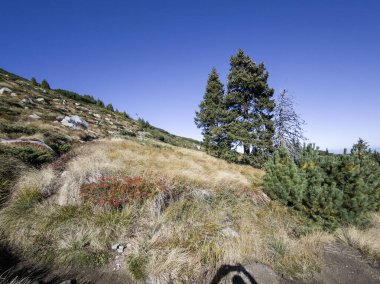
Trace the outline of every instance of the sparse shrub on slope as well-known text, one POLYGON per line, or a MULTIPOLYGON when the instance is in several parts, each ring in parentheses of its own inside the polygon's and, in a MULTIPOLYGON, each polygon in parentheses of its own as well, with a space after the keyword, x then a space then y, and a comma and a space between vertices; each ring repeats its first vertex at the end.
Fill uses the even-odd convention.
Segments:
POLYGON ((8 134, 24 134, 31 135, 36 133, 38 128, 32 127, 25 126, 27 127, 15 125, 10 124, 0 123, 0 132, 8 134))
POLYGON ((53 161, 53 154, 48 150, 42 147, 40 147, 26 143, 18 143, 20 144, 10 146, 4 145, 0 145, 0 155, 8 156, 16 158, 31 166, 40 166, 46 163, 53 161))
POLYGON ((61 155, 67 153, 71 148, 71 143, 70 139, 64 136, 54 132, 46 131, 44 134, 44 139, 46 144, 54 150, 57 154, 61 155))
POLYGON ((154 195, 154 193, 163 189, 162 185, 153 183, 146 180, 139 176, 134 176, 130 177, 119 178, 115 177, 102 177, 96 182, 82 185, 80 189, 80 196, 84 202, 88 202, 95 206, 103 207, 109 209, 121 209, 128 204, 136 202, 140 202, 154 195))
POLYGON ((312 219, 330 229, 343 224, 358 224, 368 212, 379 210, 380 206, 380 168, 372 157, 371 152, 362 140, 353 146, 351 155, 321 156, 318 149, 311 144, 304 148, 298 161, 294 162, 284 150, 280 150, 266 165, 266 174, 264 178, 264 188, 271 197, 304 212, 312 219))
POLYGON ((48 82, 44 79, 43 81, 42 79, 41 86, 44 90, 45 89, 50 90, 50 86, 48 82))

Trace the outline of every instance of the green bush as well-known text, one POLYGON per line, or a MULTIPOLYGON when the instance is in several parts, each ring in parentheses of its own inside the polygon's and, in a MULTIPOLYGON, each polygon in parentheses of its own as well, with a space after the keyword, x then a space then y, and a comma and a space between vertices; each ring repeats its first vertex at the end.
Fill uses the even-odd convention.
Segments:
POLYGON ((0 155, 16 158, 32 166, 40 166, 46 163, 53 161, 53 154, 48 150, 41 147, 36 146, 29 144, 21 144, 23 145, 17 144, 19 145, 10 145, 12 146, 4 145, 0 145, 0 155))
POLYGON ((31 84, 34 86, 38 86, 38 82, 37 82, 35 77, 32 77, 31 80, 31 84))
POLYGON ((273 199, 277 199, 285 205, 291 206, 300 209, 303 201, 307 186, 307 184, 305 176, 297 166, 285 148, 281 148, 273 157, 273 159, 266 164, 266 174, 264 177, 264 183, 266 187, 271 189, 268 193, 269 197, 273 199))
POLYGON ((50 86, 48 82, 44 79, 43 79, 41 83, 41 86, 43 89, 50 90, 50 86))
POLYGON ((142 256, 130 256, 127 262, 128 262, 128 269, 129 271, 136 280, 142 280, 145 278, 145 274, 146 258, 142 256))
POLYGON ((18 133, 30 135, 37 133, 37 128, 31 127, 25 127, 21 126, 13 125, 8 124, 0 123, 0 132, 6 133, 9 134, 15 133, 20 134, 18 133))
POLYGON ((108 104, 106 107, 106 109, 112 112, 114 112, 114 109, 112 104, 108 104))
POLYGON ((83 96, 79 94, 74 92, 61 89, 55 89, 55 92, 67 98, 72 99, 76 101, 80 101, 86 103, 93 104, 104 107, 104 103, 100 100, 96 100, 92 97, 94 96, 87 95, 83 95, 83 96))
POLYGON ((54 150, 57 154, 61 155, 68 152, 71 148, 71 140, 68 138, 62 135, 52 132, 48 132, 48 131, 44 133, 44 139, 46 144, 54 150))
POLYGON ((371 152, 365 142, 359 140, 358 144, 354 145, 350 154, 326 156, 321 156, 319 150, 312 145, 305 146, 298 161, 293 161, 284 149, 279 150, 266 165, 266 174, 264 178, 264 189, 270 197, 303 212, 311 219, 328 228, 334 228, 341 224, 358 224, 368 212, 380 210, 380 169, 371 152))

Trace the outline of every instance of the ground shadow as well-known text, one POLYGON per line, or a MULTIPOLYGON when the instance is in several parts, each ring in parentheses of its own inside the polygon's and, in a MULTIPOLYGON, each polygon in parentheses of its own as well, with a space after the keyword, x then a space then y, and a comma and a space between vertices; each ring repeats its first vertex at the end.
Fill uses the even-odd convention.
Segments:
POLYGON ((217 284, 231 273, 235 272, 242 273, 247 278, 249 282, 245 282, 243 278, 239 275, 234 275, 231 280, 231 283, 236 284, 258 284, 256 280, 254 278, 241 264, 236 264, 238 265, 223 265, 219 268, 217 272, 211 281, 210 284, 217 284))
POLYGON ((0 283, 7 283, 12 281, 12 279, 28 279, 34 283, 43 284, 47 284, 60 283, 68 279, 72 279, 66 283, 77 283, 72 274, 67 273, 62 275, 57 275, 47 268, 40 266, 37 267, 25 262, 19 258, 6 246, 2 245, 0 248, 0 283))

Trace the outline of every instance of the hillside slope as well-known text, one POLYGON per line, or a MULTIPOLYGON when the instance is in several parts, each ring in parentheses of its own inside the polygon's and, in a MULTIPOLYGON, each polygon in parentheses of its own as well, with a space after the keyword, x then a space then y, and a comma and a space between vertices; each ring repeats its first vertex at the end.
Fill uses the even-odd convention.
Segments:
POLYGON ((37 279, 44 283, 73 275, 81 283, 239 283, 243 280, 260 283, 336 283, 336 279, 347 280, 353 272, 360 283, 379 283, 380 271, 367 263, 376 264, 380 259, 380 249, 378 241, 380 234, 380 219, 377 213, 367 220, 374 226, 364 231, 354 227, 344 228, 334 232, 325 232, 298 213, 271 200, 261 190, 263 171, 247 166, 234 164, 212 157, 201 151, 199 142, 169 134, 142 121, 135 121, 118 112, 108 110, 89 98, 61 91, 45 90, 24 79, 0 70, 0 188, 0 253, 5 246, 7 254, 0 254, 0 264, 7 263, 11 252, 26 263, 29 271, 37 267, 46 277, 33 277, 30 282, 37 279), (343 246, 344 251, 356 253, 351 260, 338 254, 343 246), (77 125, 65 118, 78 115, 77 125), (324 268, 324 263, 327 263, 335 269, 324 268), (355 267, 362 267, 362 271, 355 271, 355 267))
POLYGON ((152 126, 144 121, 136 121, 132 119, 125 113, 108 110, 100 100, 96 100, 89 96, 82 96, 71 91, 43 89, 39 86, 34 86, 32 82, 4 70, 0 68, 0 139, 11 139, 20 138, 27 139, 52 140, 56 139, 61 145, 113 136, 132 136, 151 137, 170 144, 199 150, 201 146, 198 141, 173 135, 161 129, 152 126))

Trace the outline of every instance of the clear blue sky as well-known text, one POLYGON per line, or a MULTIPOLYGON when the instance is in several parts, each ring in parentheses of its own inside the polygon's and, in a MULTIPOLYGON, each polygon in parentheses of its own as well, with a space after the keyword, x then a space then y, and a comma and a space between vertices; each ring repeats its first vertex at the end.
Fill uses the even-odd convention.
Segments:
POLYGON ((193 1, 111 1, 75 0, 2 0, 1 5, 1 26, 0 67, 27 78, 34 76, 39 80, 46 78, 53 88, 63 88, 83 94, 91 94, 136 117, 136 113, 154 125, 179 135, 201 139, 200 132, 193 123, 194 112, 202 98, 208 74, 212 67, 216 66, 225 84, 229 66, 229 59, 240 47, 257 62, 264 61, 270 73, 270 84, 277 92, 286 87, 298 103, 298 110, 306 121, 306 136, 322 148, 337 149, 351 146, 360 136, 376 147, 380 146, 380 1, 339 1, 329 0, 247 1, 201 0, 193 1))

